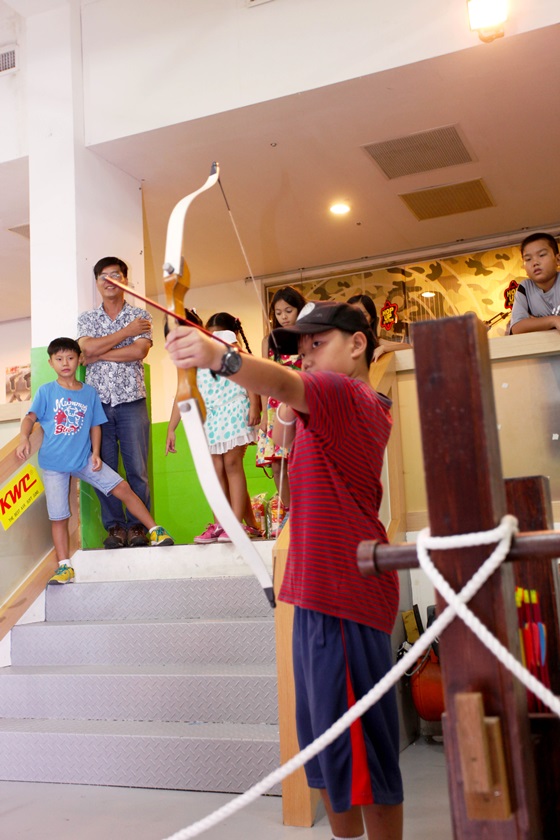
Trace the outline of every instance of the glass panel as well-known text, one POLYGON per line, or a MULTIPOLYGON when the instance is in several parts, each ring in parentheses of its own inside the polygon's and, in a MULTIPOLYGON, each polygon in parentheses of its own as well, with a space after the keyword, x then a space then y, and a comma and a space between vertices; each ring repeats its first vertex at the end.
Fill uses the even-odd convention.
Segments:
POLYGON ((493 361, 492 368, 503 472, 505 478, 513 477, 541 475, 549 476, 552 500, 560 500, 560 358, 556 356, 493 361))
MULTIPOLYGON (((492 361, 492 373, 503 474, 504 478, 543 475, 549 477, 552 501, 560 502, 560 355, 496 360, 492 361)), ((415 379, 413 370, 398 375, 398 384, 407 516, 425 510, 427 506, 415 379)))

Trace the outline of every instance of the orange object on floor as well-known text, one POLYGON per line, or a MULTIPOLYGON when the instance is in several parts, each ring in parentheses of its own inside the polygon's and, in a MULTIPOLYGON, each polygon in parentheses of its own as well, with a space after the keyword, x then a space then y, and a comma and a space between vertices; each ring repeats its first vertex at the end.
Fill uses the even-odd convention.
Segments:
POLYGON ((444 700, 440 665, 436 656, 431 647, 429 655, 413 674, 410 678, 410 682, 413 701, 418 715, 426 721, 439 721, 444 711, 444 700))

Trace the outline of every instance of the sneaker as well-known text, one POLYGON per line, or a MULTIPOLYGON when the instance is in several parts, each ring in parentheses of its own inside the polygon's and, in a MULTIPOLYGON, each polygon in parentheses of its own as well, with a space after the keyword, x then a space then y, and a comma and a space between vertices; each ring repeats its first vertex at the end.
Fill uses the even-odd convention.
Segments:
POLYGON ((104 542, 105 549, 112 549, 125 547, 127 543, 127 534, 124 528, 120 526, 114 526, 108 529, 108 535, 104 542))
POLYGON ((74 569, 66 564, 62 564, 64 565, 59 566, 57 570, 48 582, 48 585, 57 584, 65 584, 73 581, 75 577, 74 569))
POLYGON ((174 541, 164 528, 160 526, 155 526, 147 532, 150 546, 169 546, 174 545, 174 541))
POLYGON ((264 538, 264 533, 260 529, 247 525, 243 525, 244 530, 247 535, 252 539, 260 539, 264 538))
POLYGON ((144 526, 137 524, 137 525, 130 527, 127 534, 127 542, 129 547, 137 547, 146 546, 149 541, 144 526))
POLYGON ((232 542, 231 538, 227 535, 226 531, 222 529, 221 533, 220 534, 217 539, 218 542, 223 543, 230 543, 232 542))
POLYGON ((193 540, 195 544, 208 544, 217 542, 220 534, 223 532, 222 526, 216 523, 210 523, 202 534, 195 536, 193 540))

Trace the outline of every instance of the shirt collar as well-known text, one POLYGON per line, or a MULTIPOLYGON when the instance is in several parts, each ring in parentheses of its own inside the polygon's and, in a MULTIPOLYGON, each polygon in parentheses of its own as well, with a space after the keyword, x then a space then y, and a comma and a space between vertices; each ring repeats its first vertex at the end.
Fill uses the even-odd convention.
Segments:
MULTIPOLYGON (((128 308, 130 308, 130 304, 125 300, 123 304, 123 306, 117 315, 115 319, 115 320, 119 318, 124 311, 128 308)), ((104 308, 104 303, 102 302, 98 308, 98 311, 102 313, 108 317, 110 317, 104 308)))

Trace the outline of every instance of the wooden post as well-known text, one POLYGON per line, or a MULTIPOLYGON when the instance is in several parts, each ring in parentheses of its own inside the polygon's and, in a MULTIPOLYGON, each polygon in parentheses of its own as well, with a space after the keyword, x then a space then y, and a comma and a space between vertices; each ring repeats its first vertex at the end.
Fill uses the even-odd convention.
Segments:
MULTIPOLYGON (((528 558, 517 562, 514 567, 514 575, 515 585, 537 590, 540 598, 542 618, 547 628, 547 660, 554 665, 550 670, 551 688, 556 695, 560 695, 560 620, 560 578, 558 568, 558 560, 553 560, 528 558)), ((548 478, 541 476, 505 479, 508 511, 517 517, 520 531, 552 530, 554 526, 549 482, 548 478)))
MULTIPOLYGON (((459 840, 479 840, 482 836, 499 840, 536 840, 541 836, 540 819, 525 690, 459 619, 455 619, 443 634, 439 643, 447 711, 443 722, 455 837, 459 840), (504 819, 471 819, 467 811, 458 735, 459 712, 455 703, 455 695, 475 691, 482 695, 485 714, 499 718, 505 739, 504 756, 512 814, 504 819)), ((494 529, 507 510, 501 467, 487 338, 483 325, 474 315, 419 323, 413 327, 420 417, 431 533, 437 537, 494 529)), ((495 574, 469 604, 474 613, 509 650, 519 655, 519 646, 512 565, 506 564, 495 574)), ((432 552, 432 560, 456 592, 466 584, 490 553, 488 546, 432 552)), ((438 595, 439 610, 444 606, 438 595)))
MULTIPOLYGON (((560 720, 553 714, 533 714, 529 716, 534 745, 537 781, 543 826, 544 838, 560 837, 560 720)), ((560 588, 558 560, 536 558, 529 555, 528 559, 517 561, 514 565, 515 586, 538 590, 542 617, 547 630, 547 661, 549 665, 551 688, 555 695, 560 695, 560 588)), ((552 505, 548 478, 541 476, 505 479, 508 511, 517 517, 520 529, 524 531, 536 531, 553 528, 552 505)))

